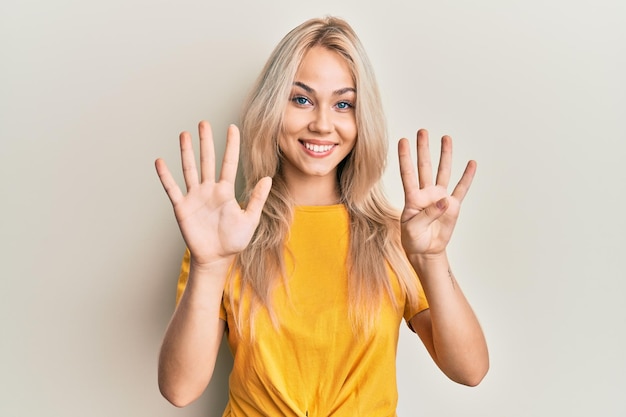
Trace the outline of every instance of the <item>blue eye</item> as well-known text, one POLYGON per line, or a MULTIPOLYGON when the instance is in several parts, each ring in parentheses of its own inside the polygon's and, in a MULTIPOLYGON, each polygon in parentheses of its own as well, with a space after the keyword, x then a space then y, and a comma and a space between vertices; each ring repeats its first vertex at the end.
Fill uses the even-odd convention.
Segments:
POLYGON ((309 104, 311 104, 310 103, 309 99, 303 96, 296 96, 292 98, 292 100, 295 104, 303 106, 309 104))
POLYGON ((347 110, 353 107, 352 103, 345 101, 343 101, 336 104, 336 107, 341 110, 347 110))

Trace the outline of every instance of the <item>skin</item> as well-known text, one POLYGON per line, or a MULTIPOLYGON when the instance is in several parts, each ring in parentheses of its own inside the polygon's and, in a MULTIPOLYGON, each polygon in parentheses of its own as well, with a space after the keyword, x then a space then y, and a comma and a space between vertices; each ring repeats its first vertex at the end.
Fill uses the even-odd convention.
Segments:
POLYGON ((210 381, 225 328, 225 322, 219 319, 219 307, 228 270, 236 254, 247 246, 259 221, 262 208, 271 187, 271 178, 262 178, 254 189, 248 206, 242 210, 235 198, 234 188, 239 152, 239 130, 234 126, 229 126, 225 153, 219 179, 215 178, 215 160, 213 140, 210 125, 203 121, 199 123, 201 175, 199 179, 193 152, 190 133, 184 132, 180 134, 180 144, 182 164, 187 193, 183 194, 163 160, 158 158, 155 163, 157 172, 164 188, 171 201, 180 230, 191 253, 190 271, 187 286, 169 324, 164 337, 159 358, 158 380, 161 393, 173 404, 180 407, 187 405, 200 396, 210 381))
POLYGON ((484 378, 489 366, 488 351, 484 335, 477 319, 455 278, 449 264, 446 249, 451 237, 459 215, 461 204, 470 186, 476 170, 476 161, 469 161, 461 178, 450 195, 447 190, 451 172, 452 150, 452 139, 448 136, 442 137, 440 160, 435 181, 433 181, 430 157, 428 132, 422 128, 417 134, 417 176, 411 159, 408 139, 400 139, 398 146, 399 162, 405 198, 405 204, 401 219, 401 233, 403 246, 410 262, 419 276, 429 303, 430 308, 414 316, 410 321, 411 326, 419 336, 435 362, 451 380, 474 387, 484 378))
MULTIPOLYGON (((158 175, 173 206, 176 219, 191 256, 190 272, 186 289, 166 331, 159 356, 159 386, 163 396, 176 406, 185 406, 199 397, 210 381, 226 324, 219 318, 219 307, 228 269, 236 254, 247 246, 257 225, 271 186, 271 178, 263 178, 257 184, 247 207, 242 209, 235 198, 234 187, 239 151, 239 130, 234 126, 229 127, 220 178, 215 178, 215 153, 210 125, 202 120, 199 125, 200 149, 200 177, 195 163, 190 134, 184 131, 179 137, 186 193, 181 192, 163 159, 155 162, 158 175)), ((410 154, 408 139, 401 139, 398 145, 401 175, 405 196, 405 205, 402 215, 402 243, 409 260, 420 277, 431 308, 411 318, 410 324, 423 342, 435 362, 449 378, 462 384, 477 385, 488 370, 487 346, 478 321, 451 272, 446 250, 459 214, 461 203, 471 184, 477 165, 471 160, 451 195, 447 190, 451 171, 452 141, 447 135, 442 138, 442 149, 436 179, 433 181, 427 132, 421 129, 417 135, 417 175, 410 154)), ((347 64, 335 53, 316 46, 306 54, 297 74, 285 115, 284 133, 278 140, 283 157, 283 167, 288 188, 297 205, 327 205, 339 202, 336 176, 337 166, 353 148, 357 138, 354 110, 349 104, 356 102, 356 91, 347 64), (318 145, 317 152, 304 144, 318 145)))
POLYGON ((283 132, 279 138, 279 145, 283 158, 282 168, 291 194, 298 205, 324 205, 336 203, 340 200, 336 178, 338 165, 352 150, 356 142, 357 132, 354 104, 356 100, 356 89, 347 62, 336 53, 321 47, 314 47, 306 53, 296 75, 289 102, 285 112, 283 132))

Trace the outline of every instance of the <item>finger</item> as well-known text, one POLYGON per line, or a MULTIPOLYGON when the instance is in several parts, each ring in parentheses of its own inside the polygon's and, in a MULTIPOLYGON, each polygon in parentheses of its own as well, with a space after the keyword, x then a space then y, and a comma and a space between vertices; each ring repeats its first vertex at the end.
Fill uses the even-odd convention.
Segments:
POLYGON ((474 160, 470 160, 467 165, 463 174, 461 178, 455 187, 451 195, 457 199, 461 202, 465 197, 470 187, 474 177, 477 168, 477 164, 474 160))
POLYGON ((437 173, 436 184, 445 188, 449 187, 448 186, 451 173, 452 155, 452 139, 446 135, 442 137, 441 144, 441 148, 440 159, 437 173))
POLYGON ((161 183, 172 204, 175 205, 179 200, 183 198, 183 195, 181 191, 168 168, 165 161, 160 158, 155 161, 155 167, 161 183))
POLYGON ((409 141, 403 137, 398 144, 398 153, 400 174, 405 196, 405 198, 418 189, 418 184, 414 165, 411 158, 409 141))
POLYGON ((429 147, 429 138, 427 130, 423 129, 420 129, 417 134, 417 164, 418 176, 420 188, 424 188, 433 184, 432 174, 432 170, 429 147))
POLYGON ((198 126, 200 141, 200 167, 201 181, 203 182, 207 181, 212 182, 215 180, 215 154, 213 136, 211 127, 209 123, 205 121, 201 121, 198 126))
POLYGON ((226 181, 234 184, 236 178, 239 155, 240 141, 240 136, 238 128, 234 125, 230 125, 228 129, 227 136, 226 146, 220 174, 220 181, 226 181))
POLYGON ((271 189, 272 183, 272 179, 269 177, 263 177, 256 185, 252 192, 245 211, 249 215, 254 218, 258 220, 260 217, 262 210, 271 189))
POLYGON ((191 138, 190 134, 187 132, 182 132, 180 135, 180 140, 181 158, 183 174, 187 190, 188 191, 196 185, 198 184, 198 176, 191 138))
POLYGON ((433 222, 443 215, 449 206, 449 200, 445 197, 430 205, 420 212, 414 217, 416 223, 420 228, 425 229, 429 227, 433 222))

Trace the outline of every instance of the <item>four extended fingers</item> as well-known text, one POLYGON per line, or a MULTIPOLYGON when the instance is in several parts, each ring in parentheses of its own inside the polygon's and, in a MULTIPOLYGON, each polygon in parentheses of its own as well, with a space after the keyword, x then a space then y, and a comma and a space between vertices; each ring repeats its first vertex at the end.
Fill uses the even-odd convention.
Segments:
MULTIPOLYGON (((404 190, 406 195, 414 191, 419 184, 419 190, 433 184, 432 167, 430 156, 428 132, 424 129, 420 129, 417 133, 417 180, 410 154, 410 146, 407 139, 401 139, 398 145, 398 151, 400 166, 400 172, 404 190)), ((447 188, 450 180, 452 163, 452 139, 449 135, 444 135, 441 140, 441 147, 440 158, 435 185, 441 186, 447 188)), ((471 159, 468 163, 462 176, 451 195, 460 201, 464 198, 472 182, 476 169, 476 162, 471 159)))
MULTIPOLYGON (((433 184, 428 133, 426 129, 420 129, 417 133, 417 180, 410 154, 410 146, 407 139, 401 139, 398 145, 398 151, 401 177, 405 194, 415 191, 416 187, 423 188, 433 184)), ((201 181, 214 181, 215 175, 215 156, 213 138, 210 124, 204 121, 199 122, 201 181)), ((238 128, 231 124, 228 129, 226 147, 219 181, 235 182, 239 157, 240 137, 238 128)), ((186 186, 188 191, 198 184, 198 176, 192 144, 191 135, 187 132, 181 132, 180 139, 181 159, 186 186)), ((452 155, 452 139, 447 135, 442 137, 440 159, 435 184, 447 188, 450 179, 452 155)), ((162 184, 168 196, 173 203, 182 197, 182 193, 176 183, 163 160, 157 159, 155 165, 162 184)), ((476 169, 476 161, 469 161, 463 174, 451 195, 461 201, 465 196, 472 182, 476 169)), ((261 195, 265 194, 266 184, 263 185, 261 195)))
MULTIPOLYGON (((215 181, 215 151, 212 130, 210 124, 205 121, 201 121, 198 126, 200 141, 200 178, 198 178, 198 171, 196 165, 195 155, 193 149, 192 138, 189 132, 183 132, 179 135, 180 140, 181 160, 183 173, 186 186, 188 191, 200 182, 210 181, 211 182, 215 181)), ((239 154, 240 141, 238 128, 234 125, 230 125, 228 129, 226 145, 220 180, 235 181, 237 169, 239 154)))
MULTIPOLYGON (((201 121, 198 126, 200 141, 200 182, 210 181, 215 182, 215 155, 214 144, 211 126, 207 121, 201 121)), ((232 124, 228 129, 226 146, 220 179, 234 183, 236 178, 240 144, 239 129, 232 124)), ((190 133, 185 131, 179 135, 182 169, 187 191, 199 184, 199 180, 192 140, 190 133)), ((173 205, 184 196, 163 159, 159 158, 154 162, 160 180, 173 205)))

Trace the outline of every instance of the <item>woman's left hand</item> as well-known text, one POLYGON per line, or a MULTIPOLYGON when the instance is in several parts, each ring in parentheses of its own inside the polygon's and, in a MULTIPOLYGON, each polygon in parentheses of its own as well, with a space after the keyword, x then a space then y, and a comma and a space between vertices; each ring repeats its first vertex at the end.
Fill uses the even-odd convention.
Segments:
POLYGON ((443 136, 441 142, 441 153, 436 178, 434 183, 430 156, 428 131, 421 129, 417 133, 417 177, 411 157, 408 139, 400 139, 398 146, 398 150, 400 170, 405 196, 405 205, 401 217, 401 228, 402 244, 408 256, 434 256, 443 254, 450 239, 459 215, 461 204, 472 182, 476 169, 476 161, 469 161, 461 178, 450 195, 447 190, 451 173, 452 151, 452 139, 448 136, 443 136))

